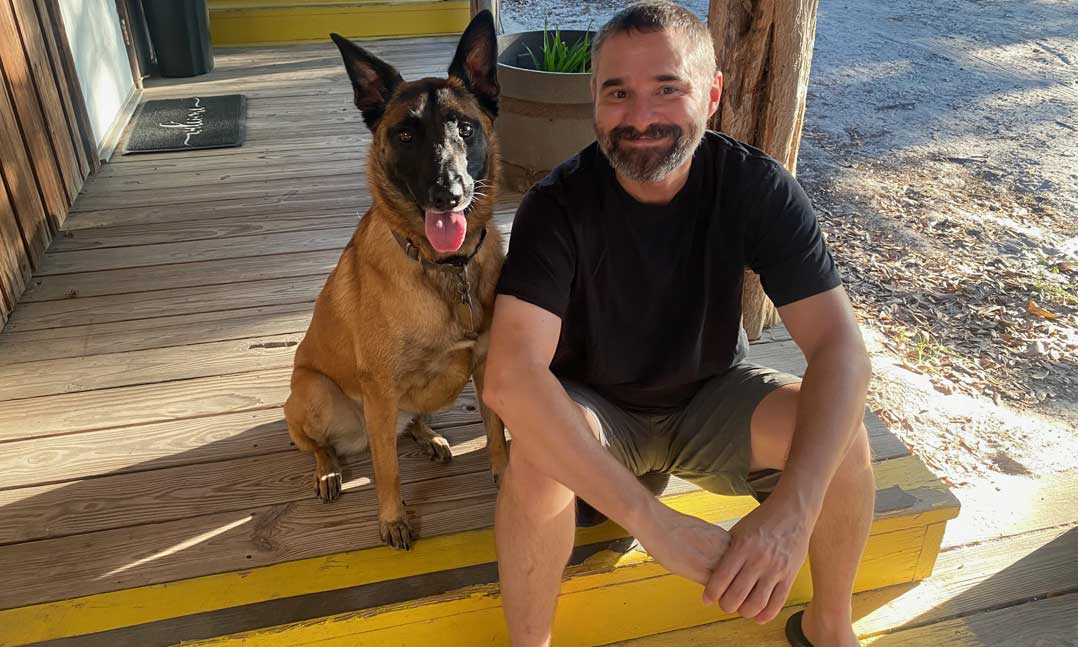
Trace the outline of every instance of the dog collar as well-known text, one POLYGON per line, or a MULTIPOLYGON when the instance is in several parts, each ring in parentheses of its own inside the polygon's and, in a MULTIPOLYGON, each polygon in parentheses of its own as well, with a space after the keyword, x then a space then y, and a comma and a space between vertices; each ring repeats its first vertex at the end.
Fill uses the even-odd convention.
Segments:
POLYGON ((455 276, 460 299, 460 303, 467 306, 469 326, 468 337, 474 339, 476 334, 476 316, 474 304, 471 294, 472 286, 468 270, 470 262, 478 253, 487 234, 485 226, 481 231, 479 242, 471 253, 466 255, 457 255, 438 261, 430 261, 422 257, 417 246, 410 240, 392 232, 395 239, 409 258, 420 262, 423 267, 449 272, 455 276))
POLYGON ((459 254, 437 261, 429 261, 421 255, 418 247, 409 239, 402 237, 396 231, 392 232, 396 241, 410 259, 420 262, 424 266, 439 269, 461 268, 467 266, 478 253, 488 232, 485 227, 481 231, 480 238, 474 250, 469 255, 459 254))

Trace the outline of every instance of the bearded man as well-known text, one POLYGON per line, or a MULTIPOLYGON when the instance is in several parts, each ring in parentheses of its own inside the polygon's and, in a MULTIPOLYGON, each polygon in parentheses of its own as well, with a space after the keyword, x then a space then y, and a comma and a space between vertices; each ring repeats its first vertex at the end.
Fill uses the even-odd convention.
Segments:
POLYGON ((836 647, 858 646, 850 621, 854 576, 872 522, 874 485, 863 411, 871 367, 857 323, 808 197, 794 178, 772 157, 705 127, 720 101, 722 86, 709 31, 693 14, 672 3, 649 1, 629 6, 603 27, 593 43, 591 83, 597 141, 554 170, 523 197, 515 218, 510 248, 498 288, 483 400, 503 418, 514 437, 509 466, 502 480, 496 515, 496 535, 503 607, 514 647, 548 646, 562 573, 573 547, 576 495, 632 533, 652 556, 671 571, 704 585, 703 602, 763 623, 778 615, 807 553, 810 559, 815 598, 785 628, 791 644, 836 647), (772 493, 728 531, 667 507, 638 478, 651 473, 674 474, 717 494, 755 494, 748 474, 767 469, 783 471, 772 493), (748 344, 740 322, 743 268, 756 270, 787 329, 808 361, 803 379, 746 362, 748 344))

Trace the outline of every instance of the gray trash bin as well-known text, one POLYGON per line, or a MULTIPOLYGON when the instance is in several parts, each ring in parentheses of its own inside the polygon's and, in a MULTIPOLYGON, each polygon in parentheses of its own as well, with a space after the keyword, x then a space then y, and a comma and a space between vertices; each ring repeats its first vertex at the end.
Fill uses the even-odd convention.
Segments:
POLYGON ((166 77, 189 77, 209 73, 214 68, 213 53, 210 36, 208 7, 206 0, 142 0, 152 44, 156 53, 159 75, 166 77))

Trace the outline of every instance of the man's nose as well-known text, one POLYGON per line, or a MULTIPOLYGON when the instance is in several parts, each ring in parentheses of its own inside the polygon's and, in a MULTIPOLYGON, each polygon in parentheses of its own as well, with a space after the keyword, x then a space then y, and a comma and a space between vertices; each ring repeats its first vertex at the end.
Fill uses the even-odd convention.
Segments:
POLYGON ((647 131, 649 127, 656 123, 656 114, 652 103, 649 97, 637 97, 632 100, 625 120, 625 124, 632 127, 639 133, 647 131))

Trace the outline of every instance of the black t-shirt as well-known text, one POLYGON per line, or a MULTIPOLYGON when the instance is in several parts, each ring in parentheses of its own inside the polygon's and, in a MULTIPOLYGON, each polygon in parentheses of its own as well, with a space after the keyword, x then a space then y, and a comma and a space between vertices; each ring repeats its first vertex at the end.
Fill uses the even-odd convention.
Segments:
POLYGON ((749 348, 741 324, 742 278, 746 266, 760 274, 764 290, 778 307, 839 286, 841 280, 816 222, 812 204, 796 180, 779 163, 758 150, 716 132, 707 132, 694 154, 687 183, 668 205, 640 204, 620 186, 608 161, 595 143, 559 166, 524 196, 515 216, 509 251, 497 292, 516 297, 555 314, 562 319, 561 336, 550 368, 556 376, 582 382, 624 407, 644 411, 664 411, 683 406, 705 381, 744 359, 749 348))

